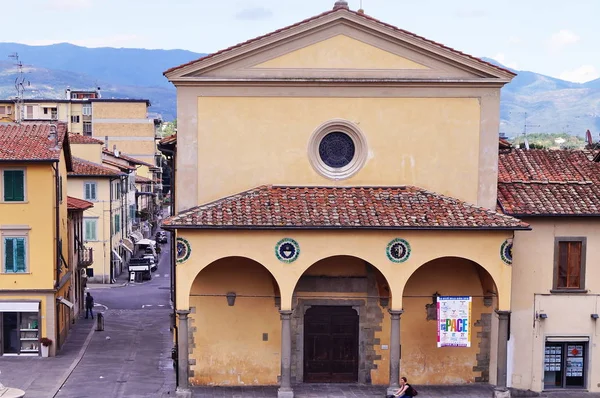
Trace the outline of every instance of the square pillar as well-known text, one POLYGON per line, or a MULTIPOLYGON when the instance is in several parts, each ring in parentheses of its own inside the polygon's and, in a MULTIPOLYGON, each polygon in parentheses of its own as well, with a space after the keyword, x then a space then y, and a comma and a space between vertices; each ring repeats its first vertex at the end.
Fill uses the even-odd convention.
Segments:
POLYGON ((189 347, 188 343, 189 335, 189 327, 188 316, 190 312, 189 310, 176 310, 179 320, 177 333, 178 339, 178 355, 177 359, 178 373, 178 385, 176 395, 179 398, 186 398, 191 397, 191 391, 189 388, 189 347))
POLYGON ((510 311, 501 311, 497 310, 496 312, 499 320, 498 327, 498 338, 497 361, 497 375, 495 397, 505 396, 510 397, 510 393, 507 388, 507 347, 509 334, 508 323, 509 323, 510 311))

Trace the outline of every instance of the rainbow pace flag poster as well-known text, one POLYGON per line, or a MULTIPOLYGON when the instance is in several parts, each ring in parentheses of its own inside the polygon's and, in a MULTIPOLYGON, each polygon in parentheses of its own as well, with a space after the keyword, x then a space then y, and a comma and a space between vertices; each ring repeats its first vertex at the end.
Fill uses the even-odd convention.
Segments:
POLYGON ((471 332, 470 334, 472 297, 464 296, 442 296, 437 298, 437 327, 437 347, 471 347, 471 332))

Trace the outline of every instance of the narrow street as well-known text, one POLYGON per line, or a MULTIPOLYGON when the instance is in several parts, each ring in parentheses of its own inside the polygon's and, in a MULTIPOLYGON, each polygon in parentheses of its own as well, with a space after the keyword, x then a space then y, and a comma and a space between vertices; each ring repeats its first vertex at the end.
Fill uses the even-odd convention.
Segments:
MULTIPOLYGON (((82 358, 77 364, 56 396, 60 398, 78 398, 103 396, 114 397, 154 397, 171 396, 175 389, 175 376, 171 354, 173 338, 170 329, 170 244, 161 244, 162 250, 157 270, 153 274, 152 280, 141 283, 128 283, 124 286, 111 288, 104 286, 91 287, 89 291, 94 297, 96 305, 94 309, 104 315, 104 331, 96 331, 82 358)), ((121 284, 127 281, 126 275, 122 275, 117 282, 121 284)))

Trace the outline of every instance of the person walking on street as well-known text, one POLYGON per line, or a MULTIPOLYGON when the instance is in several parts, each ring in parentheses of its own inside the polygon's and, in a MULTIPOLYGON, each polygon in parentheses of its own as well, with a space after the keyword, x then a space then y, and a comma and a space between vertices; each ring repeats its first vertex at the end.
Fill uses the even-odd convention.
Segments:
POLYGON ((93 310, 92 312, 94 305, 94 300, 90 293, 91 292, 87 292, 85 303, 86 313, 85 318, 88 319, 88 313, 90 314, 92 319, 94 319, 93 310))

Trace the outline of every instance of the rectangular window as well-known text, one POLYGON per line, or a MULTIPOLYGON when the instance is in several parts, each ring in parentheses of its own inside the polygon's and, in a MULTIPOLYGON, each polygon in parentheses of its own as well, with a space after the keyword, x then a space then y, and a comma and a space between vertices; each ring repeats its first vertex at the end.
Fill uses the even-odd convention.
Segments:
POLYGON ((585 271, 586 237, 555 237, 554 282, 553 290, 567 291, 585 290, 585 271))
MULTIPOLYGON (((570 389, 585 388, 586 384, 587 360, 587 341, 579 342, 546 342, 544 358, 544 389, 550 389, 565 388, 570 389)), ((586 341, 586 338, 581 339, 586 341)))
POLYGON ((43 112, 45 115, 48 114, 48 109, 49 108, 45 107, 43 108, 43 112))
POLYGON ((3 170, 3 200, 7 202, 23 202, 25 199, 25 177, 24 170, 3 170))
POLYGON ((57 120, 58 118, 58 112, 57 108, 51 108, 51 119, 53 120, 57 120))
POLYGON ((26 254, 26 237, 3 237, 3 251, 4 267, 3 271, 6 273, 23 273, 27 271, 26 262, 27 259, 26 254))
POLYGON ((83 122, 83 134, 86 136, 91 136, 92 134, 92 126, 91 122, 83 122))
POLYGON ((84 196, 85 200, 97 201, 97 183, 95 182, 86 182, 84 185, 84 196))
POLYGON ((85 241, 97 241, 97 219, 92 219, 88 218, 84 220, 85 241))
POLYGON ((80 116, 78 115, 74 116, 71 116, 71 122, 74 123, 79 123, 80 121, 80 116))
POLYGON ((131 220, 135 219, 136 211, 135 205, 130 205, 129 208, 129 216, 131 220))
POLYGON ((5 106, 0 106, 0 115, 6 115, 7 113, 7 109, 6 111, 7 107, 5 106))
POLYGON ((26 118, 28 119, 32 119, 33 117, 34 111, 34 107, 35 106, 29 105, 27 106, 26 107, 26 118))
POLYGON ((82 107, 82 114, 85 116, 91 116, 92 114, 92 105, 90 104, 84 104, 82 107))
POLYGON ((121 227, 120 222, 120 214, 116 214, 114 217, 114 232, 115 234, 119 232, 120 232, 121 227))

